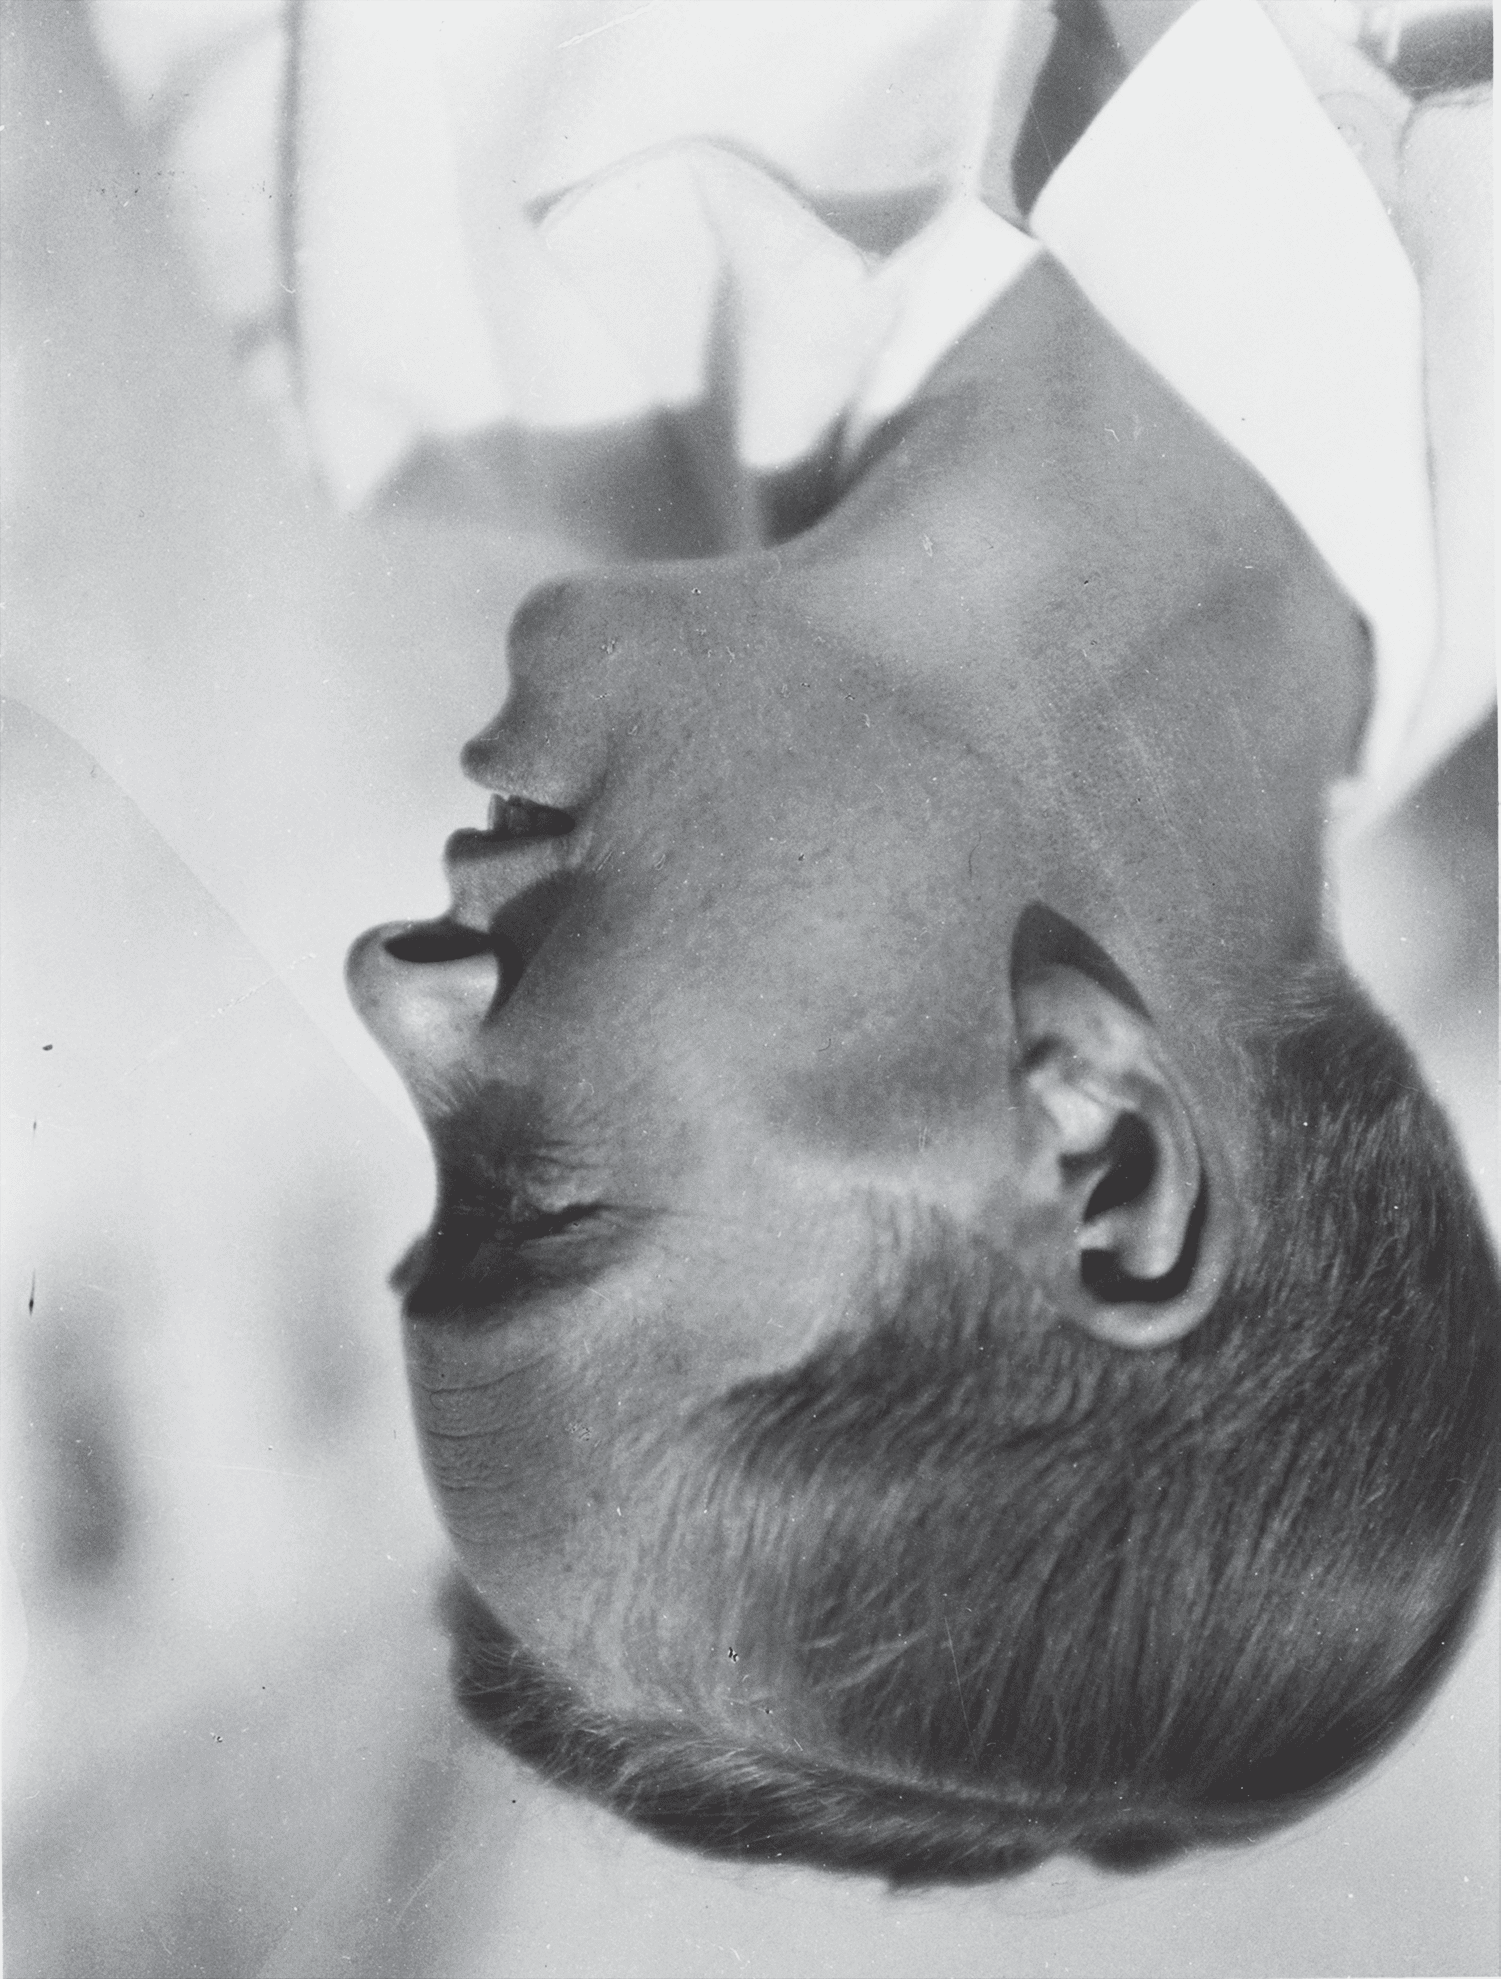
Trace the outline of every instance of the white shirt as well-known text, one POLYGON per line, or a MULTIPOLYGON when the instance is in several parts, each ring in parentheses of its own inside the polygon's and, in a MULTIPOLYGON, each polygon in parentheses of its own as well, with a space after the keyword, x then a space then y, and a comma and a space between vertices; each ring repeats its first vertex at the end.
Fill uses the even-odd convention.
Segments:
POLYGON ((1047 43, 1038 0, 659 0, 654 6, 414 0, 222 0, 215 6, 95 0, 100 36, 137 103, 167 127, 178 207, 255 378, 282 407, 334 498, 353 507, 378 495, 424 440, 503 429, 598 435, 716 400, 717 473, 774 474, 834 435, 846 448, 910 397, 939 359, 1039 251, 1056 254, 1104 316, 1272 485, 1366 617, 1374 636, 1378 686, 1359 785, 1340 804, 1356 824, 1382 813, 1485 712, 1494 690, 1487 657, 1457 669, 1440 640, 1418 283, 1382 201, 1255 0, 1199 0, 1149 52, 1051 178, 1021 232, 981 198, 1004 104, 1021 102, 1047 43))

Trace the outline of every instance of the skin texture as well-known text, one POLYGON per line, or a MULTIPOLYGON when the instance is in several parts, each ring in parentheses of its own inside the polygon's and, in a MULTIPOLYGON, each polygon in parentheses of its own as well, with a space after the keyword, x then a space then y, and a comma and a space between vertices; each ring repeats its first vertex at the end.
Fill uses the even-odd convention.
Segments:
POLYGON ((1097 321, 1064 275, 1042 259, 1001 299, 860 461, 838 506, 798 539, 748 555, 635 569, 547 587, 511 627, 509 695, 464 759, 481 786, 567 812, 572 831, 523 843, 449 842, 454 922, 501 938, 494 952, 420 963, 391 953, 402 925, 371 930, 349 959, 356 1004, 409 1083, 439 1156, 440 1208, 434 1246, 407 1271, 409 1367, 429 1468, 462 1562, 501 1617, 540 1651, 611 1686, 610 1605, 650 1547, 676 1428, 696 1404, 755 1371, 791 1364, 859 1309, 867 1190, 912 1194, 980 1227, 1044 1281, 1072 1319, 1144 1345, 1193 1325, 1233 1259, 1246 1136, 1229 1028, 1320 936, 1319 848, 1325 787, 1350 767, 1364 707, 1366 650, 1357 616, 1271 496, 1097 321), (541 1213, 604 1205, 465 1282, 431 1264, 519 1189, 541 1213), (1178 1257, 1200 1192, 1210 1207, 1187 1287, 1148 1304, 1103 1300, 1080 1280, 1082 1251, 1103 1249, 1138 1280, 1178 1257), (1094 1229, 1087 1208, 1113 1127, 1143 1120, 1155 1150, 1154 1183, 1094 1229), (1117 977, 1044 952, 1023 967, 1017 938, 1037 902, 1098 945, 1117 977))

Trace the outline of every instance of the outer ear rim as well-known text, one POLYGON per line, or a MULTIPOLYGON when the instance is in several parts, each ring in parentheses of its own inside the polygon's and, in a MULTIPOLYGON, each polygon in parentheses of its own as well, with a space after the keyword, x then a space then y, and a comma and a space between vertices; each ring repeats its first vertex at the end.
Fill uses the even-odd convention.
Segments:
POLYGON ((1080 1282, 1068 1306, 1069 1318, 1101 1342, 1128 1350, 1147 1351, 1174 1344, 1194 1332, 1216 1307, 1230 1280, 1238 1254, 1238 1226, 1227 1163, 1212 1133, 1207 1132, 1198 1111, 1175 1078, 1179 1099, 1194 1133, 1201 1169, 1201 1189, 1194 1213, 1197 1222, 1196 1251, 1189 1279, 1183 1290, 1162 1301, 1139 1297, 1121 1300, 1096 1297, 1080 1282))
MULTIPOLYGON (((1191 1334, 1217 1305, 1231 1277, 1240 1249, 1240 1231, 1228 1149, 1205 1116, 1199 1098, 1139 997, 1109 958, 1061 916, 1039 909, 1032 924, 1033 946, 1025 973, 1060 970, 1082 978, 1099 994, 1119 1005, 1145 1033, 1151 1060, 1149 1078, 1165 1105, 1141 1104, 1129 1107, 1149 1126, 1160 1149, 1163 1132, 1172 1133, 1169 1115, 1188 1136, 1199 1183, 1178 1256, 1187 1261, 1187 1282, 1158 1298, 1150 1288, 1178 1277, 1177 1263, 1159 1279, 1130 1280, 1131 1291, 1116 1299, 1093 1290, 1084 1277, 1084 1258, 1091 1252, 1112 1255, 1109 1245, 1089 1242, 1089 1225, 1076 1225, 1065 1247, 1055 1227, 1053 1264, 1048 1269, 1053 1298, 1068 1321, 1108 1345, 1132 1351, 1147 1351, 1171 1345, 1191 1334)), ((1013 964, 1013 997, 1018 999, 1023 971, 1013 964)))
POLYGON ((1164 1305, 1097 1303, 1092 1310, 1084 1309, 1082 1300, 1069 1316, 1089 1334, 1107 1344, 1130 1350, 1149 1350, 1176 1343, 1195 1331, 1217 1302, 1224 1281, 1216 1284, 1210 1297, 1195 1297, 1195 1289, 1164 1305))

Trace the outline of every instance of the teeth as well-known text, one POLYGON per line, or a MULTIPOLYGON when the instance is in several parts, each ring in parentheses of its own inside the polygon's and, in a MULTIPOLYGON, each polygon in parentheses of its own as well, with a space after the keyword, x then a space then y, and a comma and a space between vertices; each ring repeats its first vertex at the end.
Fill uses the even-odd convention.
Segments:
POLYGON ((572 830, 573 820, 566 812, 520 798, 497 795, 492 797, 489 808, 488 831, 493 836, 510 839, 530 839, 562 836, 572 830))

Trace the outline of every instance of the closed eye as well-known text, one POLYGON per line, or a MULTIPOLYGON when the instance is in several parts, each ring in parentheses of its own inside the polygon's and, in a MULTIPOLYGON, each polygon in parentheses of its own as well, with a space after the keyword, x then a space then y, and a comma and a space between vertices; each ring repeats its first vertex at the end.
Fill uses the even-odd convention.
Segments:
POLYGON ((566 1235, 606 1214, 608 1205, 600 1203, 578 1204, 559 1209, 549 1209, 521 1198, 514 1198, 508 1206, 502 1219, 501 1227, 508 1237, 519 1244, 530 1244, 566 1235))
POLYGON ((594 1194, 607 1178, 598 1158, 595 1123, 572 1104, 561 1123, 548 1119, 533 1092, 498 1082, 474 1081, 462 1074, 433 1129, 439 1192, 431 1225, 398 1265, 391 1279, 409 1318, 503 1312, 535 1292, 584 1281, 604 1269, 631 1231, 649 1220, 645 1213, 611 1204, 594 1194))
POLYGON ((399 1263, 391 1278, 407 1319, 504 1318, 541 1293, 587 1285, 632 1249, 648 1217, 600 1203, 546 1209, 513 1200, 499 1216, 439 1216, 399 1263))

